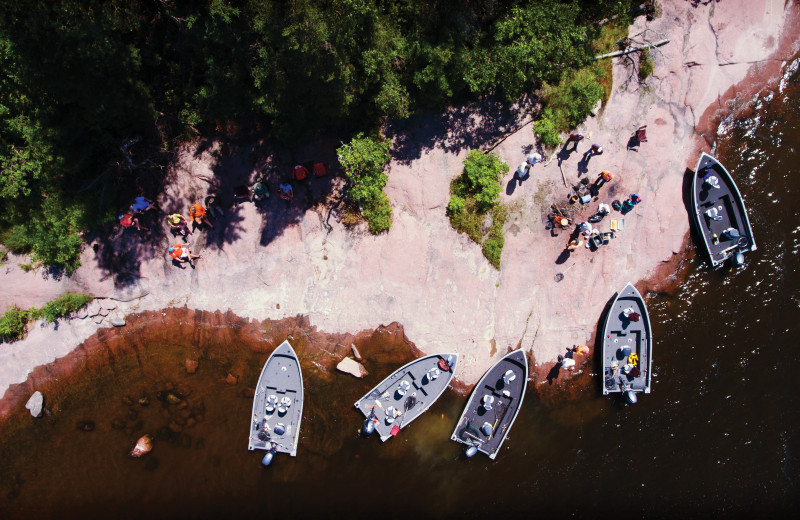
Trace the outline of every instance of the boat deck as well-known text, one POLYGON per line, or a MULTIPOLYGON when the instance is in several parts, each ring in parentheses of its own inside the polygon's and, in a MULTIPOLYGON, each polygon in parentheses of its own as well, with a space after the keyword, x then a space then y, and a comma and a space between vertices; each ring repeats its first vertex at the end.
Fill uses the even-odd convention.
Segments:
POLYGON ((284 341, 273 353, 266 362, 258 381, 255 391, 248 450, 260 449, 268 450, 274 447, 277 451, 296 456, 303 401, 303 383, 299 360, 288 342, 284 341))
POLYGON ((458 354, 443 354, 424 357, 403 366, 385 379, 354 404, 366 418, 374 413, 376 430, 382 441, 388 440, 395 425, 402 429, 429 408, 447 388, 453 376, 458 358, 458 354), (443 369, 440 363, 449 364, 449 369, 443 369))
POLYGON ((649 319, 644 301, 638 291, 629 283, 618 295, 613 303, 606 320, 604 331, 602 355, 603 367, 603 394, 622 392, 623 390, 650 393, 650 376, 652 348, 652 340, 649 319), (624 371, 633 354, 638 358, 629 374, 624 371), (634 313, 639 315, 638 322, 630 318, 635 318, 634 313))
POLYGON ((475 446, 494 460, 519 411, 527 387, 528 369, 527 360, 522 350, 517 350, 504 357, 489 369, 476 385, 453 433, 450 439, 465 444, 475 446))
POLYGON ((727 170, 711 156, 703 154, 699 160, 693 182, 693 193, 698 230, 702 236, 712 265, 717 266, 738 251, 747 251, 755 249, 752 233, 741 196, 727 170), (723 232, 730 228, 736 229, 740 236, 733 238, 729 237, 723 232), (710 175, 715 179, 713 185, 704 179, 710 175))

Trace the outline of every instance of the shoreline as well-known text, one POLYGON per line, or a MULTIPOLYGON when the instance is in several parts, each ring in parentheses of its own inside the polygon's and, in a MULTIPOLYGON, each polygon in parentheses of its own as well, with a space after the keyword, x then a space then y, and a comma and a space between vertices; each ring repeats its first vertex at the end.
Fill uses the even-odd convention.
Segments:
MULTIPOLYGON (((524 347, 537 368, 545 370, 564 349, 578 343, 592 345, 600 308, 628 276, 646 287, 675 272, 691 241, 681 194, 668 190, 700 150, 707 150, 723 114, 729 114, 731 100, 740 100, 745 107, 756 93, 775 84, 783 67, 781 53, 797 53, 798 7, 768 0, 693 8, 678 0, 665 3, 663 16, 648 24, 679 36, 657 56, 650 90, 617 88, 629 71, 617 62, 614 66, 615 89, 602 113, 581 126, 582 132, 604 143, 607 153, 591 160, 589 176, 606 167, 623 174, 613 188, 620 194, 636 191, 646 199, 626 219, 626 228, 606 251, 578 252, 563 265, 550 266, 567 240, 545 237, 538 200, 562 192, 559 168, 554 164, 534 168, 532 178, 519 187, 507 185, 501 199, 516 208, 508 221, 502 271, 494 271, 483 258, 479 247, 453 231, 444 215, 451 177, 458 174, 468 147, 454 147, 450 140, 465 137, 447 135, 439 143, 392 160, 386 191, 393 203, 396 219, 389 234, 375 237, 337 225, 328 231, 323 213, 314 203, 305 213, 271 211, 268 219, 249 205, 227 218, 226 235, 197 236, 206 251, 196 270, 178 271, 157 252, 120 239, 84 251, 82 266, 70 280, 47 279, 9 266, 0 300, 6 308, 21 293, 35 306, 68 289, 125 299, 147 292, 141 299, 115 303, 123 315, 187 305, 198 311, 230 313, 244 319, 279 320, 301 315, 317 330, 338 334, 375 329, 381 323, 401 323, 410 341, 424 354, 455 347, 464 358, 459 380, 468 387, 508 348, 524 347), (144 257, 127 287, 118 283, 119 272, 100 258, 107 249, 126 251, 144 257), (635 155, 623 148, 629 132, 644 120, 651 138, 635 155), (780 38, 760 41, 754 34, 771 28, 781 28, 780 38), (559 285, 552 282, 554 273, 579 264, 559 285), (715 45, 728 38, 729 49, 721 56, 715 45), (682 13, 689 22, 686 27, 671 22, 682 13)), ((104 329, 87 319, 53 325, 34 324, 25 340, 0 347, 0 403, 5 402, 12 386, 36 380, 36 369, 64 357, 104 329)), ((228 181, 237 182, 258 169, 261 160, 254 149, 227 156, 219 141, 202 153, 187 147, 173 173, 176 180, 157 203, 166 210, 207 191, 220 155, 228 160, 228 181)), ((513 170, 534 138, 528 126, 508 136, 495 150, 513 170)), ((422 143, 430 130, 422 123, 404 134, 409 141, 422 143)), ((327 160, 335 156, 335 143, 316 144, 327 160)), ((564 171, 575 181, 576 157, 564 161, 564 171)), ((630 35, 642 30, 645 23, 640 17, 630 29, 630 35)), ((481 114, 467 114, 476 128, 481 125, 481 114)), ((341 179, 331 179, 332 191, 341 179)))

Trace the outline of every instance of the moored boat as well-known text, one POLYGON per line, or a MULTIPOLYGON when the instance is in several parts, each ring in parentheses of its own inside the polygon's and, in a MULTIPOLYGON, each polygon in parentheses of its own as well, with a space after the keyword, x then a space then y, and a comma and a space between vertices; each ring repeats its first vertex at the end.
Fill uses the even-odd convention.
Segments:
POLYGON ((603 394, 622 393, 626 401, 631 404, 636 403, 638 392, 651 393, 652 346, 653 342, 649 317, 643 298, 632 284, 628 283, 616 296, 609 311, 604 325, 601 351, 603 382, 603 394))
POLYGON ((383 442, 396 434, 424 412, 440 397, 453 378, 459 354, 436 354, 417 359, 403 366, 386 378, 355 403, 356 408, 367 418, 361 432, 368 435, 376 430, 383 442))
POLYGON ((741 195, 729 172, 712 156, 702 152, 697 164, 692 183, 692 212, 703 247, 713 267, 718 267, 730 258, 737 265, 743 265, 744 252, 757 250, 746 209, 741 195))
POLYGON ((508 434, 519 411, 527 388, 528 370, 527 358, 522 350, 516 350, 503 357, 488 370, 474 388, 463 412, 451 437, 452 440, 467 445, 466 453, 469 458, 479 451, 494 459, 508 434))
POLYGON ((255 391, 250 427, 249 450, 261 449, 268 451, 261 462, 266 466, 270 464, 275 453, 280 452, 296 456, 302 413, 304 395, 302 373, 298 358, 288 341, 283 341, 268 358, 261 372, 255 391))

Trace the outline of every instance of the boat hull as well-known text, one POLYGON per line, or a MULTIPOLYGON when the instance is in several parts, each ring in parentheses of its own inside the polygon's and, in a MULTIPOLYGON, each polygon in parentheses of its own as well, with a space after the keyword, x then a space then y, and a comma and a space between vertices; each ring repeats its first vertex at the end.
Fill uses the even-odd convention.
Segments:
POLYGON ((703 152, 698 161, 692 182, 692 215, 702 248, 712 267, 720 267, 728 259, 740 253, 757 250, 743 199, 730 173, 713 157, 703 152))
POLYGON ((616 296, 607 315, 603 330, 601 353, 603 383, 603 395, 628 391, 650 393, 651 388, 652 356, 653 341, 649 317, 644 300, 632 284, 628 283, 616 296), (637 360, 632 364, 630 354, 635 354, 637 360), (626 365, 632 365, 631 371, 626 373, 626 365))
POLYGON ((296 457, 304 397, 302 373, 298 358, 288 341, 284 341, 273 352, 265 363, 256 386, 250 423, 249 450, 259 449, 286 453, 296 457))
POLYGON ((436 354, 417 359, 405 365, 387 377, 355 403, 355 407, 367 418, 373 417, 376 432, 384 442, 393 436, 392 432, 406 427, 429 408, 442 394, 452 380, 457 364, 458 354, 436 354), (441 368, 441 361, 449 365, 449 369, 445 370, 441 368))
POLYGON ((503 357, 486 372, 475 386, 451 437, 453 441, 472 446, 492 459, 496 457, 518 414, 527 388, 528 372, 527 358, 522 350, 516 350, 503 357))

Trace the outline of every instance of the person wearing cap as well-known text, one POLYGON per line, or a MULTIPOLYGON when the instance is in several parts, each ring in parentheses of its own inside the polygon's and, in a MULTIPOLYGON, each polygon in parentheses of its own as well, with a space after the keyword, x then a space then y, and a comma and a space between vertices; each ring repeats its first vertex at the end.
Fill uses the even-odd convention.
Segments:
POLYGON ((188 248, 188 244, 179 243, 169 247, 168 252, 171 257, 175 260, 179 262, 187 262, 191 263, 193 259, 200 258, 200 255, 193 254, 188 248))
POLYGON ((537 163, 542 161, 542 157, 539 153, 533 152, 527 156, 526 161, 530 167, 532 167, 537 163))
POLYGON ((139 219, 135 217, 135 213, 127 213, 118 216, 119 224, 125 229, 136 225, 136 229, 140 231, 144 229, 147 230, 148 228, 141 226, 139 222, 139 219))
POLYGON ((584 135, 579 133, 571 133, 564 148, 566 149, 571 143, 574 143, 573 151, 576 150, 579 142, 584 139, 584 135))
POLYGON ((189 228, 187 219, 183 215, 178 213, 174 213, 167 217, 167 222, 171 229, 176 230, 185 236, 192 233, 191 229, 189 228))
POLYGON ((189 214, 192 221, 197 227, 204 223, 213 228, 213 225, 208 218, 206 214, 206 208, 199 204, 192 204, 189 209, 189 214))

